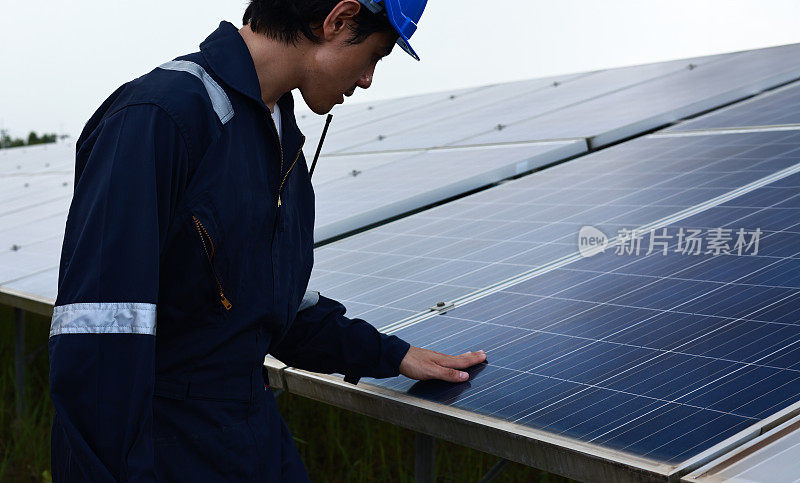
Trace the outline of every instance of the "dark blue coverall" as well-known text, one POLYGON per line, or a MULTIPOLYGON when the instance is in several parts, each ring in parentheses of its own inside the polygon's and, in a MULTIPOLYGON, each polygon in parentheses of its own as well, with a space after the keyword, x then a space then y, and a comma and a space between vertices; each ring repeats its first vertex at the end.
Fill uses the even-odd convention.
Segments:
POLYGON ((55 481, 306 481, 307 474, 270 390, 265 389, 263 361, 268 352, 290 366, 326 373, 340 372, 353 384, 361 377, 394 377, 410 345, 396 337, 384 335, 362 320, 346 318, 342 304, 306 290, 313 262, 314 195, 302 149, 304 139, 294 120, 292 95, 288 93, 278 101, 282 114, 282 144, 261 93, 254 65, 245 43, 233 25, 223 21, 195 52, 172 61, 118 88, 89 120, 78 141, 74 198, 69 211, 60 265, 58 293, 49 337, 51 393, 56 412, 52 429, 52 473, 55 481))

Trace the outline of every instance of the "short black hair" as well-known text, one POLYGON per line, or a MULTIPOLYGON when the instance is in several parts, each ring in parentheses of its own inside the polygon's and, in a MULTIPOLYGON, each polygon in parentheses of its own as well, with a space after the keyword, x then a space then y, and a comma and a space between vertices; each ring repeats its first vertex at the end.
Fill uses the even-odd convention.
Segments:
MULTIPOLYGON (((301 34, 313 42, 318 43, 322 41, 320 37, 314 34, 313 29, 320 27, 325 19, 341 0, 251 0, 243 16, 243 25, 249 25, 254 32, 263 34, 289 44, 296 44, 301 34)), ((375 32, 395 31, 385 14, 375 14, 362 5, 361 9, 354 19, 353 34, 348 43, 356 44, 361 42, 375 32)))

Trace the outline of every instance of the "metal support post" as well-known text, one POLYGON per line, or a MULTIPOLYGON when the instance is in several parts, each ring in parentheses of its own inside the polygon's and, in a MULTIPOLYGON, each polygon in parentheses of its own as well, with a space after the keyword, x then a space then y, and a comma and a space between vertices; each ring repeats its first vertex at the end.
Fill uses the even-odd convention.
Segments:
POLYGON ((16 410, 17 416, 21 418, 26 412, 26 369, 27 363, 25 349, 25 332, 24 313, 22 309, 14 308, 14 325, 15 370, 16 402, 16 410))
POLYGON ((415 433, 415 483, 433 483, 435 480, 435 438, 421 433, 415 433))
POLYGON ((503 473, 510 463, 510 461, 505 459, 500 459, 484 476, 479 483, 492 483, 503 473))

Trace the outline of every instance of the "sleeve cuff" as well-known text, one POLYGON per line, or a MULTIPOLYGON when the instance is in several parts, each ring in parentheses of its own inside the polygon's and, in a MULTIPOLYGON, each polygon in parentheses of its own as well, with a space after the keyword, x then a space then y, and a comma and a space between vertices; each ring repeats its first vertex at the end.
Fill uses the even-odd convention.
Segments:
MULTIPOLYGON (((380 333, 381 354, 378 369, 372 377, 379 378, 383 378, 394 377, 400 374, 399 369, 402 361, 410 348, 410 344, 396 336, 380 333)), ((362 376, 350 375, 345 375, 344 381, 356 385, 362 376)))
POLYGON ((399 375, 400 365, 410 348, 410 344, 397 336, 391 335, 381 334, 383 351, 382 356, 381 366, 386 368, 390 372, 386 377, 393 377, 399 375))

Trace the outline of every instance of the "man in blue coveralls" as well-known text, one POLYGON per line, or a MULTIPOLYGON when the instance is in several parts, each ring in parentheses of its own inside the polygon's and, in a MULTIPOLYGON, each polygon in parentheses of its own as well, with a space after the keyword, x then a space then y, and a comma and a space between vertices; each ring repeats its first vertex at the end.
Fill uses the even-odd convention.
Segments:
POLYGON ((305 481, 306 472, 272 395, 264 386, 263 359, 268 352, 290 366, 321 372, 345 374, 345 381, 356 383, 360 377, 393 377, 399 373, 415 379, 467 380, 464 369, 486 359, 482 352, 450 356, 414 347, 395 336, 383 335, 363 320, 347 318, 342 304, 306 289, 313 262, 314 195, 302 150, 304 139, 295 122, 291 90, 297 88, 312 111, 323 115, 357 88, 369 88, 377 61, 388 54, 395 43, 416 58, 408 42, 425 7, 426 0, 251 0, 241 30, 224 21, 200 46, 200 52, 179 57, 118 88, 89 120, 78 141, 74 198, 68 216, 60 266, 58 294, 50 331, 51 393, 56 412, 52 429, 52 472, 55 481, 305 481))

